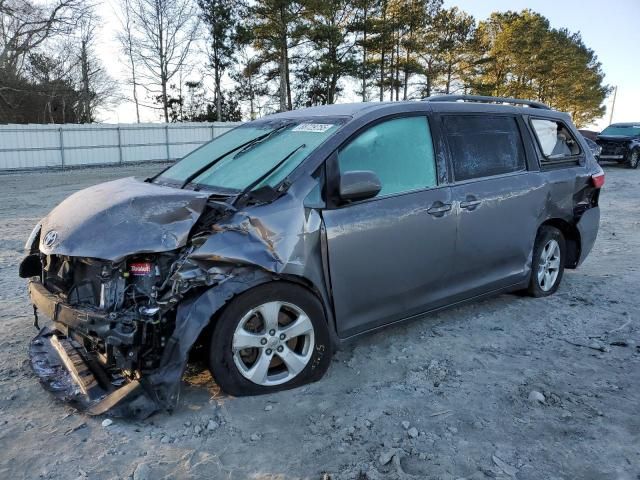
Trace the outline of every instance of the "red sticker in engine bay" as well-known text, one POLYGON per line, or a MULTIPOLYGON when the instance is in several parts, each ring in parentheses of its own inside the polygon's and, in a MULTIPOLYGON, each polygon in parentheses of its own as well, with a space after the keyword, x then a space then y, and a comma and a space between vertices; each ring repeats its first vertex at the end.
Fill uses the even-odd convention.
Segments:
POLYGON ((152 264, 148 262, 136 262, 129 265, 129 270, 132 275, 137 276, 145 276, 151 274, 152 268, 152 264))

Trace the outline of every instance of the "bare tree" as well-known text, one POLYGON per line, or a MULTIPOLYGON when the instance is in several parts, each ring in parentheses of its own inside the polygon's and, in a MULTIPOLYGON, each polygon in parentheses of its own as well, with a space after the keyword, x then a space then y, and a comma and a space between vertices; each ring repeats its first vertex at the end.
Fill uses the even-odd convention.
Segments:
POLYGON ((0 67, 3 71, 18 74, 27 55, 32 52, 53 36, 72 32, 85 7, 84 0, 57 0, 53 3, 38 4, 32 3, 27 0, 0 0, 0 67))
POLYGON ((78 119, 80 123, 90 123, 95 121, 97 110, 101 107, 109 106, 114 103, 115 93, 115 84, 105 70, 103 65, 96 55, 95 49, 99 19, 92 10, 86 10, 79 21, 77 32, 77 65, 80 100, 78 119))
POLYGON ((77 121, 80 98, 74 78, 78 65, 75 45, 68 38, 51 44, 55 49, 56 55, 51 55, 35 52, 30 53, 26 68, 26 73, 30 81, 15 82, 15 86, 22 90, 22 95, 18 95, 18 110, 27 114, 28 120, 40 123, 64 123, 77 121), (24 103, 24 98, 32 99, 24 103))
POLYGON ((122 0, 120 5, 122 14, 117 16, 121 24, 121 29, 117 37, 123 52, 126 57, 131 76, 132 94, 135 105, 137 123, 140 123, 140 103, 138 99, 137 88, 136 63, 134 53, 134 29, 132 15, 132 9, 131 0, 122 0))
POLYGON ((77 105, 77 92, 75 92, 72 72, 75 60, 66 55, 61 55, 64 50, 61 44, 67 43, 86 7, 84 0, 51 0, 47 1, 23 0, 0 0, 0 121, 9 122, 59 122, 75 118, 75 109, 77 105))
POLYGON ((130 0, 131 30, 130 37, 132 60, 142 67, 137 70, 136 84, 145 89, 149 95, 159 99, 165 122, 169 122, 169 97, 168 93, 169 83, 184 67, 198 31, 198 17, 197 4, 189 0, 130 0))

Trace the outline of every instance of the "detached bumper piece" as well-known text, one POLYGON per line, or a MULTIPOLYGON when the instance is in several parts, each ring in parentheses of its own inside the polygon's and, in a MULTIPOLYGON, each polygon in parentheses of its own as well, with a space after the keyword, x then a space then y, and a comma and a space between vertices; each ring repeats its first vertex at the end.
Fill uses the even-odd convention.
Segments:
POLYGON ((109 377, 95 362, 91 363, 81 352, 83 348, 60 332, 44 327, 30 344, 29 355, 32 367, 43 386, 57 398, 90 415, 101 415, 108 411, 111 416, 145 418, 158 409, 157 405, 148 395, 139 381, 132 381, 117 387, 109 383, 109 377))
POLYGON ((29 293, 33 304, 37 309, 54 322, 63 324, 66 328, 75 328, 85 332, 90 328, 101 332, 101 326, 108 322, 108 318, 107 314, 89 309, 82 309, 73 307, 63 302, 55 295, 49 292, 41 283, 32 281, 29 285, 29 293))
POLYGON ((111 416, 124 417, 146 418, 159 408, 151 389, 145 387, 141 381, 136 380, 130 381, 120 376, 115 378, 79 343, 66 335, 73 329, 84 333, 90 329, 100 332, 108 324, 105 313, 90 310, 75 308, 61 302, 59 298, 47 291, 43 285, 38 282, 30 282, 30 296, 35 307, 54 322, 54 328, 43 328, 30 344, 29 355, 32 367, 43 386, 58 398, 91 415, 99 415, 108 412, 111 416))

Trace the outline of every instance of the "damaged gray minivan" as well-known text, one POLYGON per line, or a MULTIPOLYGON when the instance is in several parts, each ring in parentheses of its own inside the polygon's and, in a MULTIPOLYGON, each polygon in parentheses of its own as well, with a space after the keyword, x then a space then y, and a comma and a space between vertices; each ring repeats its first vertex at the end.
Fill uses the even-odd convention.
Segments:
POLYGON ((567 115, 535 102, 488 97, 444 96, 417 102, 371 103, 324 106, 277 114, 245 124, 211 141, 155 176, 144 180, 128 178, 97 185, 73 194, 42 219, 29 238, 19 275, 27 279, 37 327, 39 313, 52 320, 34 339, 29 347, 32 366, 46 388, 91 414, 147 416, 159 408, 172 409, 178 401, 180 382, 193 346, 204 345, 213 377, 223 390, 233 395, 261 394, 294 387, 319 379, 329 367, 333 347, 341 340, 449 306, 503 292, 524 290, 536 298, 556 292, 566 268, 577 268, 594 245, 599 223, 598 199, 605 176, 567 115))

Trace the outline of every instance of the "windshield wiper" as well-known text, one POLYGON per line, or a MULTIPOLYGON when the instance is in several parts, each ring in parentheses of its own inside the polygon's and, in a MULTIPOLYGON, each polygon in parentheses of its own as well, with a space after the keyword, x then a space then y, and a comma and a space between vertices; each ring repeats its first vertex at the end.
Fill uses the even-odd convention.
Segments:
MULTIPOLYGON (((288 160, 300 150, 306 147, 306 144, 301 144, 289 153, 263 174, 260 176, 239 193, 231 203, 234 206, 238 201, 240 199, 249 195, 255 187, 268 178, 284 164, 288 160)), ((273 189, 270 185, 268 188, 273 189)))
POLYGON ((230 154, 238 150, 243 150, 263 141, 269 138, 274 134, 290 126, 290 122, 244 143, 230 150, 219 156, 187 177, 180 187, 180 188, 184 188, 203 173, 211 168, 221 160, 230 154))
POLYGON ((290 126, 291 126, 291 123, 286 123, 266 134, 257 138, 253 141, 248 144, 244 146, 234 155, 233 159, 237 158, 243 154, 249 151, 259 144, 267 141, 274 136, 290 126))
POLYGON ((172 164, 169 165, 161 170, 160 172, 152 176, 148 177, 143 181, 149 183, 150 183, 154 181, 159 177, 166 171, 174 165, 172 164))

